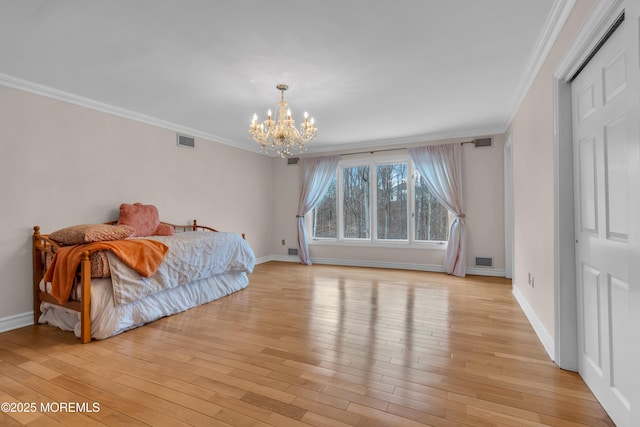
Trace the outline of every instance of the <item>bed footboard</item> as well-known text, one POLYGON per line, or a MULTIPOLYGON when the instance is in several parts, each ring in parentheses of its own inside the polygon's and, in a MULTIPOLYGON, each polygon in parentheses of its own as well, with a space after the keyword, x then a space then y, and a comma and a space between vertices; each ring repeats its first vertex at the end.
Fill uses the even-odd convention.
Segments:
MULTIPOLYGON (((211 227, 199 225, 196 219, 194 219, 193 224, 188 226, 184 226, 166 223, 163 223, 173 227, 176 232, 185 231, 199 231, 197 230, 217 232, 219 231, 211 227)), ((242 238, 246 241, 246 237, 245 233, 241 233, 242 238)))
POLYGON ((34 227, 32 251, 33 253, 33 283, 34 305, 34 324, 38 325, 41 312, 40 308, 41 302, 45 302, 67 308, 71 310, 76 311, 80 314, 81 330, 81 339, 82 343, 87 343, 91 341, 91 318, 90 314, 91 302, 91 267, 90 263, 89 252, 83 252, 80 265, 74 279, 72 295, 78 295, 78 287, 80 287, 80 301, 70 300, 62 304, 46 292, 41 291, 39 285, 43 278, 50 259, 52 259, 56 251, 60 246, 46 235, 41 234, 39 225, 34 227))

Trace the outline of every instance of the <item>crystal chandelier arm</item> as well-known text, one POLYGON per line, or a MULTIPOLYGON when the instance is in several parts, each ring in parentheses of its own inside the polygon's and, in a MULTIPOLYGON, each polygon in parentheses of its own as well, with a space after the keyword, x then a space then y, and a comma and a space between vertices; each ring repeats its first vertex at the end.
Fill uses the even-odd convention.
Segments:
POLYGON ((288 107, 288 103, 284 99, 284 91, 288 89, 288 85, 280 84, 276 88, 281 91, 281 100, 279 103, 278 113, 274 120, 271 110, 268 111, 268 115, 266 120, 259 124, 257 116, 254 114, 249 131, 250 137, 260 145, 260 150, 263 152, 273 151, 282 157, 293 155, 294 151, 303 151, 307 143, 317 135, 317 130, 314 125, 314 118, 308 119, 308 113, 304 113, 304 122, 300 124, 300 131, 296 128, 291 111, 288 107))

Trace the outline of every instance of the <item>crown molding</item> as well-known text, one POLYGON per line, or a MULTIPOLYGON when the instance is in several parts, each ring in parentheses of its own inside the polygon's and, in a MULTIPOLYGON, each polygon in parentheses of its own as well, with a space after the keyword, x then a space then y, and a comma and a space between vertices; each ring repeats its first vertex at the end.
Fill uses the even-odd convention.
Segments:
POLYGON ((64 102, 124 118, 169 130, 212 141, 244 150, 259 153, 258 149, 248 144, 244 144, 192 128, 115 106, 63 91, 44 85, 32 82, 12 76, 6 74, 0 73, 0 85, 9 87, 64 102))
POLYGON ((624 0, 599 0, 594 6, 590 14, 581 27, 573 42, 569 47, 554 72, 554 76, 559 80, 568 81, 576 72, 593 50, 607 30, 615 21, 622 12, 624 8, 624 0))
POLYGON ((310 148, 302 154, 311 154, 332 153, 359 150, 377 149, 383 147, 414 146, 437 141, 448 140, 465 140, 487 136, 493 136, 503 134, 505 130, 502 126, 489 127, 479 128, 417 135, 395 138, 372 140, 350 143, 342 145, 338 144, 326 145, 317 145, 310 148))
POLYGON ((575 5, 576 0, 556 0, 543 28, 534 50, 530 58, 526 68, 526 73, 521 80, 516 91, 510 107, 507 111, 511 112, 507 120, 502 127, 502 133, 504 133, 513 120, 525 97, 528 93, 532 85, 564 25, 575 5))

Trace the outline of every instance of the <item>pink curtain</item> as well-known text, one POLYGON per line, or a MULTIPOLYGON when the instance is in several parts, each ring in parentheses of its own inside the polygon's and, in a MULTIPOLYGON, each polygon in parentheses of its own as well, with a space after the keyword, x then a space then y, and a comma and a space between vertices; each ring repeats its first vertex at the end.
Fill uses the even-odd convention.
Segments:
POLYGON ((300 171, 301 190, 297 215, 298 231, 298 253, 302 262, 308 265, 312 265, 309 255, 308 243, 304 225, 304 215, 316 206, 323 198, 336 172, 340 156, 325 156, 321 157, 307 158, 300 159, 298 163, 300 171))
POLYGON ((462 148, 460 144, 446 144, 444 145, 410 148, 409 153, 417 169, 424 178, 431 193, 443 206, 456 215, 450 227, 448 246, 445 256, 444 266, 447 273, 462 277, 466 276, 466 230, 462 191, 462 148))

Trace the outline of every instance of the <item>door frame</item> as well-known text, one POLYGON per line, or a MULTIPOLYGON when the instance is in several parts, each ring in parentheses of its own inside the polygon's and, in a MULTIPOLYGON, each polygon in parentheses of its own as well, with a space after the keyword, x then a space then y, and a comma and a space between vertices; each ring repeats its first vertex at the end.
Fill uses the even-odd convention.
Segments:
POLYGON ((512 136, 509 135, 504 147, 504 189, 505 211, 505 278, 514 278, 513 266, 514 237, 514 218, 513 171, 513 147, 512 136))
POLYGON ((595 4, 591 13, 581 28, 572 44, 563 57, 553 74, 553 101, 554 135, 553 153, 554 159, 554 252, 554 280, 555 308, 554 361, 561 368, 573 371, 578 371, 578 347, 577 338, 578 328, 576 290, 575 255, 575 237, 572 134, 571 85, 569 80, 574 76, 624 9, 625 0, 600 0, 595 4))

